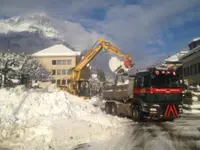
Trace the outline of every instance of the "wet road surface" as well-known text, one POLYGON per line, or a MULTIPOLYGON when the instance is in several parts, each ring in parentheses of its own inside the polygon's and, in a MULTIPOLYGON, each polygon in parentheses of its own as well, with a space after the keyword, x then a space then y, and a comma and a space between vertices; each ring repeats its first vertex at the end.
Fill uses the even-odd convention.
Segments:
POLYGON ((130 123, 127 127, 123 136, 119 138, 113 139, 109 141, 106 141, 106 143, 99 143, 99 146, 95 145, 95 147, 91 142, 90 144, 86 143, 81 146, 83 147, 77 147, 72 150, 94 150, 92 149, 99 150, 200 150, 200 114, 184 114, 181 118, 177 119, 172 122, 160 122, 138 123, 130 123))

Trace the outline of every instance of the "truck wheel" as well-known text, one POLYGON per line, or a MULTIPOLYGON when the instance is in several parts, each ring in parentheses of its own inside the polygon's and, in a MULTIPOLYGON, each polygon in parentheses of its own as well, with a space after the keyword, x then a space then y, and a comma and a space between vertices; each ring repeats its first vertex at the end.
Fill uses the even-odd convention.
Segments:
POLYGON ((115 103, 111 103, 111 114, 113 115, 117 115, 117 105, 115 103))
POLYGON ((111 114, 111 104, 107 102, 105 104, 105 111, 107 114, 111 114))
POLYGON ((141 117, 141 111, 139 105, 133 105, 132 108, 132 116, 134 121, 140 121, 141 117))

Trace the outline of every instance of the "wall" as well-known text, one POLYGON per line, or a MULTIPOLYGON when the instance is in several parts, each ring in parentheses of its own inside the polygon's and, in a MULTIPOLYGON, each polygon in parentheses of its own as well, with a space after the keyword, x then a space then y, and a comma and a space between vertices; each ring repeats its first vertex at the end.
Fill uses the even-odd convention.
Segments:
POLYGON ((200 84, 200 51, 197 51, 197 52, 193 54, 182 60, 183 64, 183 71, 184 79, 187 79, 189 84, 191 85, 192 84, 200 84), (194 64, 195 65, 196 63, 196 70, 195 68, 194 64), (189 68, 189 72, 188 70, 189 68))
MULTIPOLYGON (((55 70, 56 75, 52 75, 55 80, 54 82, 57 82, 57 85, 59 81, 57 80, 60 80, 60 84, 63 85, 65 85, 64 83, 62 84, 62 80, 66 80, 65 81, 67 85, 67 79, 69 79, 70 75, 70 69, 74 67, 75 67, 75 66, 81 59, 81 57, 79 56, 42 56, 44 57, 39 56, 41 57, 36 57, 37 60, 49 71, 53 73, 52 70, 55 70), (52 64, 52 60, 71 60, 71 64, 61 65, 56 65, 58 64, 54 65, 52 64), (62 74, 62 70, 66 70, 66 74, 62 74), (61 75, 58 75, 58 70, 61 70, 61 75)), ((90 73, 89 74, 89 70, 90 69, 86 68, 81 75, 81 77, 88 78, 90 73)))

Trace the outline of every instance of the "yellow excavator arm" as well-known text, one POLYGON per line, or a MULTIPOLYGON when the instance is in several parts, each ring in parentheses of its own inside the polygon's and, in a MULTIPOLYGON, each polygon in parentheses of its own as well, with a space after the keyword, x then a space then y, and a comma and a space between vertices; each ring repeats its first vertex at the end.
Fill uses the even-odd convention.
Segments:
POLYGON ((104 39, 99 38, 96 43, 98 43, 93 48, 89 49, 89 50, 81 61, 73 68, 72 73, 70 77, 70 81, 69 85, 68 90, 71 94, 77 95, 77 91, 79 87, 78 86, 78 81, 80 81, 82 69, 83 70, 99 52, 103 49, 110 52, 115 54, 120 57, 124 58, 124 60, 128 61, 128 65, 125 67, 130 68, 134 65, 132 62, 132 57, 128 55, 122 54, 119 48, 118 48, 111 43, 103 40, 104 39))

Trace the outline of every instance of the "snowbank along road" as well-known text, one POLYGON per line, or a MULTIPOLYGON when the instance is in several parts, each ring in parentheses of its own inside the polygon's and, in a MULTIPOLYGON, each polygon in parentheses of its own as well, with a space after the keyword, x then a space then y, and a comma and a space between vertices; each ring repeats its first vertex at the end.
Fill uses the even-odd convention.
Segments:
POLYGON ((199 111, 186 112, 183 117, 172 122, 156 122, 140 123, 134 122, 125 118, 121 118, 114 116, 107 115, 98 108, 93 106, 94 99, 86 101, 81 100, 76 97, 64 92, 60 92, 53 89, 39 90, 28 90, 20 87, 8 90, 4 89, 0 89, 0 93, 1 97, 0 102, 0 114, 1 118, 0 127, 0 150, 80 150, 130 150, 134 149, 149 150, 196 150, 200 149, 200 115, 199 111))

